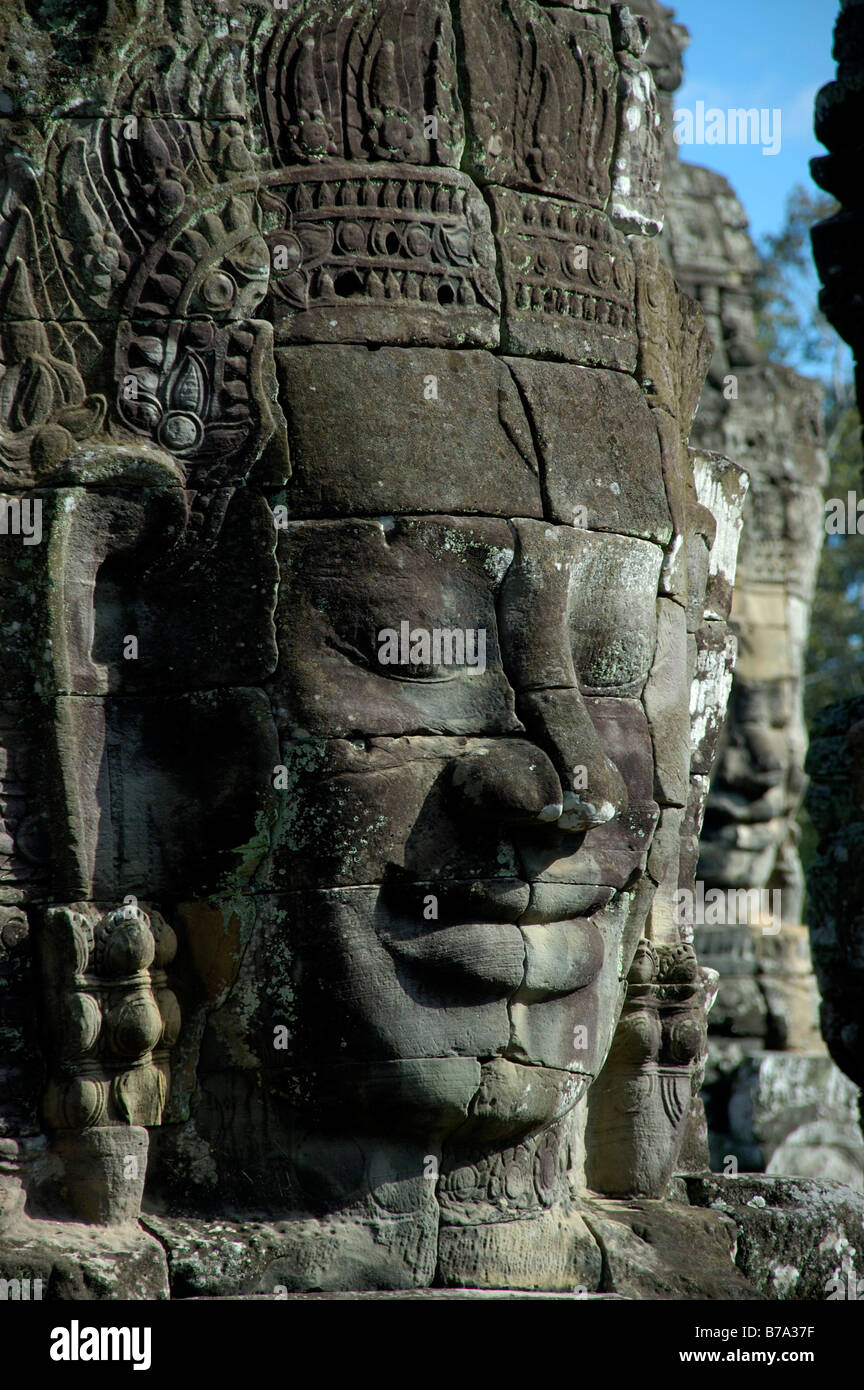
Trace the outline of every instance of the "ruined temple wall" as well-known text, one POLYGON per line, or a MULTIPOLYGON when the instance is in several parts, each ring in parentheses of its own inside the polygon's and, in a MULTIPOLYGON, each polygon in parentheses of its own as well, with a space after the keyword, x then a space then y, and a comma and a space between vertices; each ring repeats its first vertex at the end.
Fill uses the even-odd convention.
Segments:
POLYGON ((795 821, 804 787, 805 730, 803 720, 804 647, 823 534, 821 489, 827 472, 821 444, 821 390, 817 383, 769 360, 759 343, 755 286, 758 263, 744 210, 726 178, 685 158, 674 137, 675 94, 681 83, 687 34, 670 9, 654 0, 636 0, 634 7, 653 28, 647 52, 659 91, 665 143, 663 252, 681 285, 702 305, 714 350, 694 423, 693 439, 742 461, 750 477, 732 612, 738 647, 729 712, 701 831, 698 876, 707 890, 761 890, 761 910, 784 923, 778 941, 764 942, 759 924, 745 945, 741 931, 701 931, 702 946, 721 973, 721 993, 712 1013, 712 1031, 760 1039, 771 1048, 806 1048, 818 1043, 814 997, 801 918, 803 887, 795 821))
POLYGON ((742 459, 750 477, 731 618, 739 641, 728 723, 712 781, 701 838, 698 875, 707 889, 755 891, 752 930, 720 929, 703 928, 699 942, 723 979, 711 1031, 756 1039, 771 1050, 819 1050, 816 994, 802 920, 803 876, 797 851, 797 814, 805 784, 806 731, 802 715, 806 636, 823 535, 821 490, 827 471, 821 444, 821 387, 791 370, 767 360, 758 343, 754 283, 756 260, 742 207, 724 177, 677 159, 670 161, 666 232, 667 250, 677 274, 704 306, 715 350, 693 428, 700 442, 742 459))

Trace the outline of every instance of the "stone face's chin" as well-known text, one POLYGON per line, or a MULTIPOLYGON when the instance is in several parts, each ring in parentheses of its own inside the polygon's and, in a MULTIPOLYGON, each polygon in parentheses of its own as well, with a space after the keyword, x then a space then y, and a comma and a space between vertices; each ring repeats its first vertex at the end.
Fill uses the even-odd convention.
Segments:
MULTIPOLYGON (((608 1053, 621 1007, 620 958, 642 926, 632 922, 635 893, 615 894, 592 915, 522 923, 533 885, 512 883, 498 895, 481 881, 451 886, 440 894, 450 920, 425 922, 393 907, 419 897, 416 885, 401 885, 395 893, 365 887, 285 896, 280 912, 262 926, 262 942, 291 943, 297 990, 287 1056, 273 1074, 275 1086, 297 1111, 327 1128, 350 1125, 359 1132, 412 1142, 443 1141, 483 1143, 526 1136, 564 1115, 582 1099, 608 1053), (466 910, 480 901, 519 922, 463 920, 466 910)), ((607 896, 606 892, 571 884, 563 894, 548 898, 550 908, 563 901, 607 896)), ((281 987, 270 957, 275 993, 281 987)))
POLYGON ((593 1078, 588 1072, 527 1064, 501 1057, 485 1060, 449 1057, 424 1057, 373 1064, 364 1062, 322 1063, 298 1080, 311 1114, 323 1132, 344 1133, 350 1121, 351 1132, 379 1145, 414 1144, 427 1148, 436 1146, 479 1147, 494 1141, 512 1142, 534 1134, 569 1113, 585 1096, 593 1078))

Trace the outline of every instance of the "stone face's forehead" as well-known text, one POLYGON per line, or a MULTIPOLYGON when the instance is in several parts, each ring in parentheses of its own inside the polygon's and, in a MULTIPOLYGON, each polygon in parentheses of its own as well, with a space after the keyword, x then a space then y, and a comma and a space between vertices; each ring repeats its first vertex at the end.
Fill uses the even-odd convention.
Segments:
POLYGON ((290 513, 297 516, 354 516, 423 511, 473 512, 504 516, 543 517, 556 521, 668 543, 673 529, 663 478, 657 430, 650 409, 635 381, 624 374, 519 358, 497 358, 486 352, 322 346, 277 349, 276 360, 292 470, 287 496, 290 513))
POLYGON ((488 353, 408 349, 317 346, 277 350, 276 358, 292 468, 288 497, 293 515, 359 515, 427 511, 457 511, 543 517, 540 477, 528 420, 517 387, 505 364, 488 353))
POLYGON ((548 517, 565 525, 576 520, 588 528, 637 536, 667 544, 672 536, 672 521, 665 491, 657 430, 649 407, 635 380, 622 373, 519 358, 505 359, 520 388, 540 460, 548 517))

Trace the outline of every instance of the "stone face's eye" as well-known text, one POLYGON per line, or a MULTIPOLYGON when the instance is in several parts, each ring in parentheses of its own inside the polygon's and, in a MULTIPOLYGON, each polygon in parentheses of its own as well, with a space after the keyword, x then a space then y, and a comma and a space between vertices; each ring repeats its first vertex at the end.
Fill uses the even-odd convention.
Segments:
POLYGON ((639 695, 648 676, 656 645, 656 589, 663 557, 659 546, 633 538, 582 532, 575 535, 579 548, 571 582, 569 622, 573 646, 574 662, 581 689, 591 694, 639 695))
POLYGON ((503 669, 498 628, 497 597, 513 553, 510 529, 505 521, 451 518, 385 518, 383 522, 294 522, 280 540, 279 553, 282 576, 277 614, 281 654, 279 681, 293 724, 311 732, 380 735, 421 731, 460 734, 519 732, 513 691, 503 669))
POLYGON ((379 629, 376 635, 376 666, 380 674, 400 680, 431 681, 448 681, 473 672, 482 673, 486 668, 488 632, 486 628, 465 627, 449 617, 436 622, 415 625, 404 619, 395 627, 379 629))

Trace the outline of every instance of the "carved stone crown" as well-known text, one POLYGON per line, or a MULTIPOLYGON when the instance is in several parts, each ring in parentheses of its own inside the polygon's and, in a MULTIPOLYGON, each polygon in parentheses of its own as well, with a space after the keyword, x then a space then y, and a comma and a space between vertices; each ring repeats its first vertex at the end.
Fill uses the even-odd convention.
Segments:
POLYGON ((465 136, 457 88, 455 41, 448 9, 432 0, 414 0, 411 4, 345 5, 341 16, 334 16, 333 4, 311 6, 296 23, 283 18, 268 44, 260 70, 259 94, 262 113, 275 163, 285 165, 325 158, 378 160, 457 167, 465 136))
MULTIPOLYGON (((644 340, 640 375, 671 409, 665 295, 638 294, 635 231, 656 229, 657 135, 651 85, 631 30, 620 16, 522 0, 461 0, 458 11, 444 0, 293 0, 268 14, 237 44, 174 63, 154 77, 149 54, 135 57, 117 95, 132 117, 87 117, 68 130, 61 121, 46 148, 44 177, 17 193, 1 294, 14 322, 0 353, 18 358, 33 315, 8 295, 19 251, 44 239, 59 250, 63 276, 43 276, 32 292, 50 287, 58 303, 39 307, 50 331, 24 353, 53 391, 48 435, 41 420, 18 431, 4 454, 17 477, 40 472, 101 421, 105 402, 86 396, 86 381, 99 370, 116 381, 115 419, 175 457, 198 509, 259 465, 280 485, 287 465, 272 346, 330 342, 489 348, 635 372, 644 340), (200 120, 176 114, 184 90, 200 120), (115 321, 105 342, 86 323, 115 321), (253 75, 258 102, 247 100, 244 73, 253 75), (457 52, 471 84, 457 83, 457 52), (63 367, 77 360, 80 379, 63 367)), ((19 393, 11 376, 5 396, 13 406, 19 393)))

